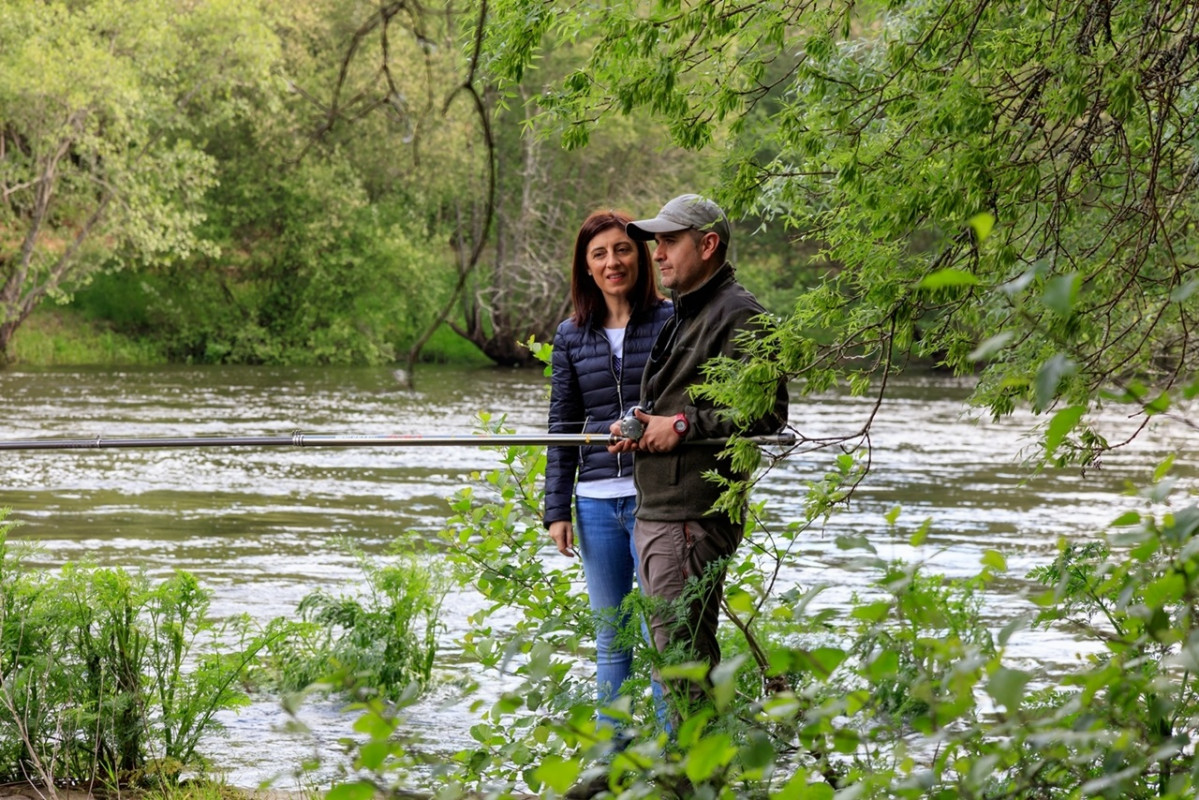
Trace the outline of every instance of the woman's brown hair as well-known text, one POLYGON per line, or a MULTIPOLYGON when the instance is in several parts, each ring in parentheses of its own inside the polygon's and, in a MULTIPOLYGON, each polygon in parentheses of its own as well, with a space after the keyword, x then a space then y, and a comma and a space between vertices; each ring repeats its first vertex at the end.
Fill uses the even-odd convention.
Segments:
MULTIPOLYGON (((605 308, 602 290, 590 276, 587 261, 587 250, 592 238, 611 228, 625 229, 625 225, 633 219, 630 214, 615 210, 600 210, 590 214, 581 225, 575 242, 571 276, 571 297, 574 310, 571 319, 580 327, 605 308)), ((664 298, 658 289, 654 266, 645 241, 633 240, 638 257, 638 276, 628 298, 635 311, 654 306, 664 298)))

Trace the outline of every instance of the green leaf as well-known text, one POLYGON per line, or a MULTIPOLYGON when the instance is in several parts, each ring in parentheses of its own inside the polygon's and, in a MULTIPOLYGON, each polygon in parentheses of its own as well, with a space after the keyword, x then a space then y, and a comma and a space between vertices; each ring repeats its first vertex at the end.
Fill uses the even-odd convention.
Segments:
POLYGON ((1000 286, 1001 291, 1009 296, 1014 298, 1034 283, 1037 276, 1036 268, 1027 270, 1015 278, 1006 282, 1000 286))
POLYGON ((325 795, 325 800, 371 800, 375 795, 376 787, 368 781, 361 780, 350 783, 335 784, 325 795))
POLYGON ((1057 394, 1058 388, 1064 378, 1074 374, 1077 365, 1062 353, 1057 353, 1044 363, 1038 372, 1035 381, 1035 403, 1038 410, 1047 409, 1057 394))
POLYGON ((926 541, 931 529, 932 520, 931 517, 925 519, 919 527, 910 538, 910 544, 914 547, 919 547, 926 541))
POLYGON ((833 737, 834 741, 834 750, 839 753, 846 755, 850 755, 857 751, 860 744, 860 736, 857 731, 849 728, 838 728, 834 733, 833 737))
POLYGON ((751 770, 760 770, 768 768, 774 761, 776 753, 775 749, 772 745, 770 738, 760 731, 751 731, 748 741, 741 746, 738 758, 739 763, 745 768, 751 770))
POLYGON ((707 736, 701 739, 689 748, 684 766, 685 772, 690 780, 697 783, 704 781, 729 764, 737 752, 728 734, 721 733, 707 736))
POLYGON ((1144 603, 1150 607, 1159 607, 1176 604, 1181 598, 1186 589, 1186 580, 1176 572, 1170 572, 1145 586, 1144 603))
POLYGON ((1199 279, 1191 278, 1173 289, 1170 296, 1171 301, 1181 303, 1185 301, 1195 294, 1196 290, 1199 290, 1199 279))
POLYGON ((993 215, 987 212, 982 212, 971 217, 968 221, 974 231, 977 241, 980 243, 984 242, 990 235, 994 227, 995 219, 993 215))
POLYGON ((728 708, 736 694, 737 684, 737 673, 747 656, 742 654, 732 658, 724 660, 710 671, 709 678, 712 684, 712 697, 717 709, 722 711, 728 708))
POLYGON ((714 713, 711 708, 705 708, 698 712, 687 717, 679 728, 676 739, 680 747, 684 749, 690 749, 701 737, 708 722, 714 713))
POLYGON ((1043 608, 1049 608, 1054 606, 1057 602, 1058 598, 1053 590, 1047 590, 1047 591, 1030 595, 1029 600, 1033 603, 1043 608))
POLYGON ((750 616, 754 614, 756 610, 753 596, 744 590, 735 589, 731 589, 726 597, 727 604, 732 611, 741 616, 750 616))
POLYGON ((819 782, 804 769, 800 767, 781 789, 771 795, 776 800, 832 800, 835 794, 834 788, 824 782, 819 782))
POLYGON ((566 793, 576 781, 580 773, 580 764, 575 759, 564 759, 559 756, 551 754, 542 757, 540 765, 534 770, 534 774, 537 779, 560 794, 566 793))
POLYGON ((1163 392, 1149 402, 1144 405, 1144 409, 1147 414, 1151 416, 1163 413, 1169 409, 1171 402, 1170 397, 1168 393, 1163 392))
POLYGON ((1139 524, 1141 521, 1141 516, 1139 512, 1135 511, 1127 511, 1115 519, 1111 524, 1112 527, 1125 527, 1139 524))
POLYGON ((895 505, 885 514, 885 518, 888 524, 893 526, 901 513, 901 505, 895 505))
POLYGON ((845 660, 848 654, 842 649, 831 647, 817 647, 807 652, 813 672, 822 679, 826 680, 845 660))
POLYGON ((871 681, 877 683, 893 677, 899 672, 899 656, 896 652, 888 650, 881 652, 864 667, 863 672, 871 681))
POLYGON ((834 542, 838 549, 845 550, 863 549, 873 554, 878 552, 876 549, 864 535, 852 533, 850 534, 842 534, 835 537, 834 542))
POLYGON ((1048 456, 1052 456, 1066 436, 1077 424, 1082 417, 1086 410, 1085 406, 1075 405, 1063 409, 1055 413, 1048 426, 1045 442, 1045 451, 1048 456))
POLYGON ((1005 331, 990 337, 981 343, 968 355, 968 359, 973 362, 983 361, 991 357, 1000 351, 1011 341, 1014 336, 1012 332, 1005 331))
POLYGON ((892 605, 890 601, 879 601, 877 602, 855 606, 851 613, 851 617, 869 622, 878 622, 885 618, 890 612, 892 605))
POLYGON ((663 679, 672 680, 687 680, 698 683, 703 683, 709 670, 709 665, 703 662, 687 662, 679 664, 666 665, 661 668, 661 675, 663 679))
POLYGON ((1073 308, 1081 280, 1080 276, 1074 273, 1056 276, 1049 281, 1043 296, 1043 301, 1047 307, 1062 317, 1069 316, 1073 308))
POLYGON ((382 739, 381 741, 370 741, 361 745, 358 752, 357 761, 362 768, 374 772, 380 769, 392 751, 392 743, 382 739))
POLYGON ((984 550, 981 560, 982 565, 989 567, 998 572, 1005 572, 1007 568, 1006 565, 1006 560, 1003 555, 999 551, 992 549, 984 550))
POLYGON ((918 287, 922 289, 933 290, 957 286, 977 285, 979 281, 973 274, 956 268, 945 268, 926 276, 919 282, 918 287))
POLYGON ((1155 468, 1153 476, 1153 483, 1160 482, 1170 470, 1174 463, 1176 457, 1176 453, 1171 453, 1155 468))
POLYGON ((999 632, 997 639, 1000 646, 1006 646, 1012 635, 1018 631, 1027 627, 1029 621, 1027 615, 1020 615, 1008 621, 999 632))
POLYGON ((793 693, 784 693, 786 694, 775 695, 763 701, 762 706, 762 712, 772 720, 783 721, 794 719, 804 706, 800 702, 793 693))
POLYGON ((987 684, 987 691, 998 703, 1006 708, 1009 713, 1017 711, 1021 704, 1024 694, 1024 689, 1032 676, 1021 670, 999 667, 991 676, 987 684))

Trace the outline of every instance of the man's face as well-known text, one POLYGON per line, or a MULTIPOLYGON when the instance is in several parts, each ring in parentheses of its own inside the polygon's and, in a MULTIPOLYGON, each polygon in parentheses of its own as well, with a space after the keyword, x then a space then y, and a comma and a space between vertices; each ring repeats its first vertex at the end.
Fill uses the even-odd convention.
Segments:
POLYGON ((719 236, 713 232, 700 235, 698 231, 688 230, 655 234, 656 246, 653 256, 658 265, 663 287, 681 295, 693 290, 702 284, 712 273, 718 265, 713 262, 705 263, 705 259, 711 259, 719 242, 719 236))

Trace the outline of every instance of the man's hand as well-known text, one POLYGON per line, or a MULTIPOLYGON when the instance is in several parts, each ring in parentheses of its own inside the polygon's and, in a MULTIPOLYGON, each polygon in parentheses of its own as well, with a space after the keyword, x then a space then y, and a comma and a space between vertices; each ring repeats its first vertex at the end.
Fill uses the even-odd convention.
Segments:
MULTIPOLYGON (((632 413, 646 426, 639 440, 618 439, 608 447, 609 452, 617 453, 641 451, 655 453, 669 452, 679 445, 681 438, 673 429, 674 416, 647 415, 644 411, 637 409, 632 413)), ((620 425, 619 420, 611 425, 610 432, 615 437, 620 437, 620 425)))

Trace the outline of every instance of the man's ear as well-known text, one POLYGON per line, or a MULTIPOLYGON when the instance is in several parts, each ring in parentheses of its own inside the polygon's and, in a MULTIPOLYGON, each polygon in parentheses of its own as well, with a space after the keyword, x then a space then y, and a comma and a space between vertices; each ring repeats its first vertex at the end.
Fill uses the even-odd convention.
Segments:
POLYGON ((703 234, 701 240, 700 255, 703 260, 711 259, 714 255, 720 243, 720 239, 719 234, 710 231, 703 234))

